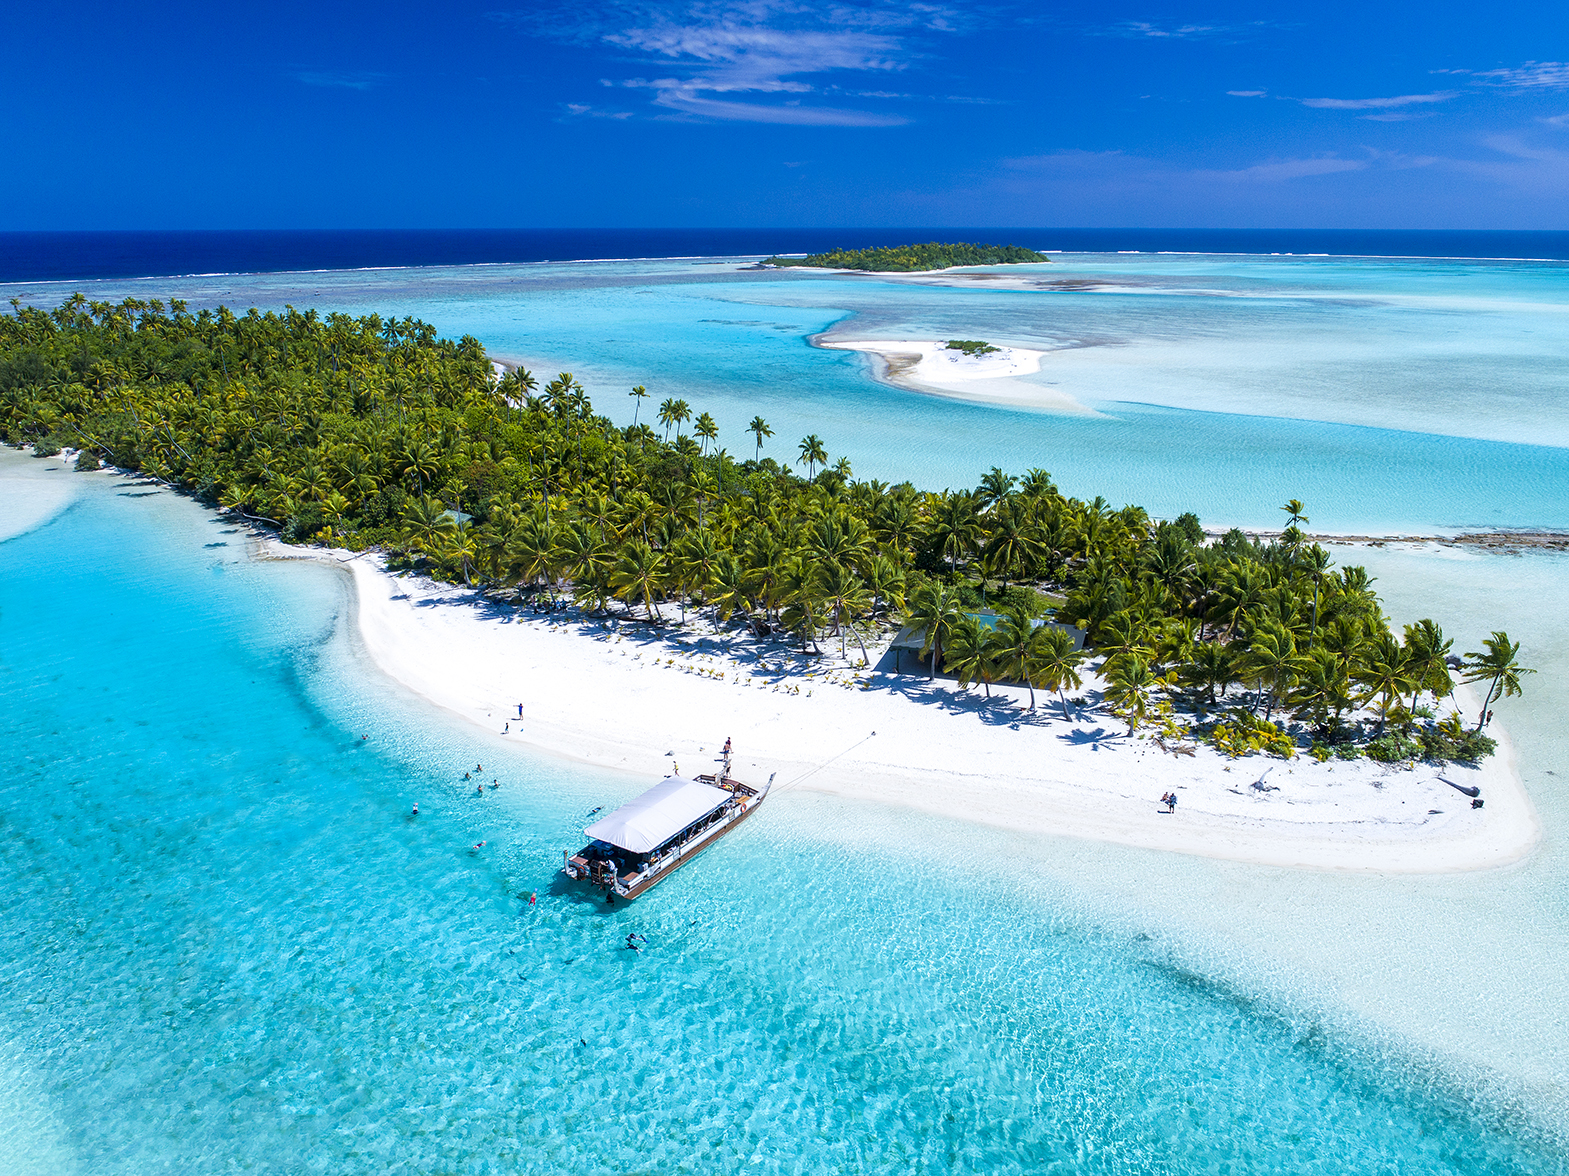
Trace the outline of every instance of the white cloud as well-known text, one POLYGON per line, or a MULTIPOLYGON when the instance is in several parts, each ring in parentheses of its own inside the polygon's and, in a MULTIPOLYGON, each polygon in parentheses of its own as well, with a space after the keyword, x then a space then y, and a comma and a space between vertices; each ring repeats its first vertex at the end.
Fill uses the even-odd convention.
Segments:
POLYGON ((1195 178, 1247 183, 1258 182, 1273 184, 1291 180, 1367 169, 1367 161, 1327 157, 1278 160, 1255 164, 1245 168, 1229 170, 1199 170, 1186 173, 1195 178))
POLYGON ((1123 186, 1145 186, 1155 189, 1168 185, 1188 187, 1196 183, 1211 187, 1217 183, 1232 185, 1279 184, 1294 180, 1367 169, 1370 165, 1368 161, 1325 156, 1312 158, 1274 159, 1234 169, 1185 169, 1119 152, 1099 152, 1065 151, 1046 155, 1004 159, 1002 164, 1010 170, 1063 176, 1078 175, 1116 182, 1123 186))
POLYGON ((606 110, 585 104, 567 103, 563 107, 569 115, 577 117, 585 117, 615 120, 626 120, 632 117, 632 111, 614 111, 606 110))
POLYGON ((1529 61, 1519 67, 1474 72, 1470 75, 1479 82, 1520 90, 1569 90, 1569 63, 1529 61))
POLYGON ((1114 27, 1116 31, 1125 36, 1133 37, 1189 39, 1231 31, 1223 27, 1193 24, 1164 28, 1149 22, 1135 21, 1125 21, 1114 27))
POLYGON ((630 88, 643 88, 656 90, 655 105, 688 116, 779 125, 816 126, 882 127, 901 125, 909 121, 901 116, 822 106, 805 106, 793 101, 777 105, 714 99, 704 95, 709 88, 698 82, 668 78, 652 80, 633 79, 621 84, 630 88))
POLYGON ((1458 91, 1445 91, 1431 93, 1360 99, 1318 98, 1299 99, 1302 105, 1318 109, 1351 110, 1379 110, 1409 106, 1415 104, 1427 104, 1447 101, 1457 96, 1458 91))
POLYGON ((886 127, 910 121, 901 115, 815 104, 806 96, 887 99, 912 97, 881 87, 855 88, 819 84, 819 79, 850 74, 892 75, 901 72, 918 53, 905 42, 913 33, 950 32, 965 21, 959 13, 938 4, 851 3, 842 1, 824 7, 791 0, 697 0, 679 5, 656 3, 622 4, 611 0, 588 18, 557 9, 547 14, 499 14, 498 19, 546 31, 547 35, 608 45, 645 59, 665 76, 626 79, 612 84, 653 91, 653 105, 689 118, 796 125, 886 127))
POLYGON ((382 73, 366 71, 299 71, 294 75, 297 80, 304 84, 317 87, 342 88, 364 91, 386 80, 388 75, 382 73))
POLYGON ((1262 97, 1267 95, 1267 91, 1263 90, 1231 90, 1226 92, 1228 96, 1243 97, 1262 97))

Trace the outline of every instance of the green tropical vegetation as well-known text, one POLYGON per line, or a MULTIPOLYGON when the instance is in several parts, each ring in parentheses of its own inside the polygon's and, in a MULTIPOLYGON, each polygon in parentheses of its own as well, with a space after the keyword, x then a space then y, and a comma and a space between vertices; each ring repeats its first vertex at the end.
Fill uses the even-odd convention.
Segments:
POLYGON ((1494 748, 1483 730, 1494 702, 1521 693, 1519 646, 1500 631, 1462 661, 1434 620, 1392 629, 1362 567, 1339 567, 1302 532, 1304 504, 1286 503, 1289 524, 1278 538, 1262 541, 1233 530, 1211 541, 1194 514, 1159 522, 1138 507, 1065 496, 1042 469, 1015 476, 993 468, 974 490, 930 490, 858 479, 815 433, 799 440, 794 463, 761 456, 772 430, 759 415, 745 427, 755 455, 740 463, 722 446, 717 422, 683 402, 661 402, 658 433, 646 422, 618 429, 567 372, 540 385, 526 370, 496 376, 477 339, 443 340, 423 322, 304 312, 190 311, 179 301, 90 302, 78 295, 51 312, 19 305, 0 319, 0 436, 43 457, 71 449, 81 470, 106 464, 165 481, 296 542, 385 551, 393 564, 525 599, 570 597, 579 607, 661 625, 695 610, 716 623, 789 638, 806 654, 832 638, 842 656, 905 623, 920 631, 925 672, 950 671, 962 684, 1011 682, 1058 697, 1065 719, 1093 666, 1103 700, 1135 733, 1153 724, 1162 739, 1199 735, 1227 754, 1311 752, 1316 758, 1477 759, 1494 748), (1475 729, 1441 707, 1453 689, 1452 669, 1487 689, 1475 729))
POLYGON ((971 340, 948 340, 945 345, 945 350, 957 350, 972 358, 999 351, 999 348, 983 341, 971 340))
POLYGON ((762 264, 783 267, 801 267, 843 269, 871 272, 907 272, 937 270, 959 266, 1035 263, 1048 262, 1050 257, 1029 249, 1012 245, 1001 246, 964 243, 933 242, 890 247, 883 246, 854 250, 842 248, 801 257, 769 257, 762 264))

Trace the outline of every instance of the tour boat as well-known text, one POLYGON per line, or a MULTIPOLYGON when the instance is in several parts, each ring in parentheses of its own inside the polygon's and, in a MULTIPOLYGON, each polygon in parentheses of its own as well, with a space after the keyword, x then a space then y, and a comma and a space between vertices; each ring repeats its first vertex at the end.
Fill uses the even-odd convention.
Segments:
POLYGON ((639 896, 746 819, 765 799, 774 777, 759 790, 729 777, 729 756, 725 756, 723 770, 689 779, 674 774, 584 830, 592 842, 574 854, 564 851, 564 873, 573 880, 586 880, 604 890, 608 901, 639 896))

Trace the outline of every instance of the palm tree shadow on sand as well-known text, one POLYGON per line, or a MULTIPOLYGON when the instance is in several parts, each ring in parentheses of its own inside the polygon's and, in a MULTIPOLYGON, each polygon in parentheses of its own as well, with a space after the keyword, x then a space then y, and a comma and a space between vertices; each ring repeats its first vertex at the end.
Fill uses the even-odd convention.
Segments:
MULTIPOLYGON (((639 655, 684 656, 722 656, 737 662, 736 671, 780 685, 828 684, 807 672, 824 667, 824 652, 802 651, 798 636, 776 630, 759 636, 748 619, 737 617, 709 632, 699 632, 674 617, 650 618, 628 611, 590 610, 568 601, 550 599, 543 591, 499 593, 479 585, 470 587, 430 581, 439 590, 415 600, 416 607, 462 606, 487 622, 556 625, 598 642, 627 642, 639 655)), ((983 687, 960 687, 955 676, 944 671, 931 676, 914 667, 901 667, 889 649, 868 670, 862 688, 899 696, 913 704, 937 708, 947 713, 973 715, 988 726, 1048 731, 1076 745, 1093 744, 1117 736, 1103 727, 1088 732, 1078 725, 1099 699, 1075 706, 1073 719, 1062 717, 1057 700, 1040 696, 1033 711, 1020 699, 1000 694, 988 697, 983 687)), ((408 599, 411 594, 404 593, 393 599, 408 599)))

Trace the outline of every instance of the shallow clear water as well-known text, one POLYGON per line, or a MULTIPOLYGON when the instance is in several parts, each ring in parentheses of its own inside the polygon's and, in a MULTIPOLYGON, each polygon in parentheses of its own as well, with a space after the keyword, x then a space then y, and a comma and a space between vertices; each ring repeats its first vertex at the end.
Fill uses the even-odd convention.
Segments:
MULTIPOLYGON (((13 754, 0 774, 0 863, 12 901, 0 922, 0 1171, 389 1170, 782 1171, 1565 1171, 1563 1153, 1530 1143, 1541 1129, 1569 1139, 1569 1025, 1562 1016, 1569 860, 1564 854, 1569 568, 1562 559, 1359 550, 1398 620, 1434 615, 1466 649, 1506 626, 1544 672, 1502 708, 1548 833, 1542 851, 1516 869, 1459 877, 1375 878, 1276 870, 952 826, 793 793, 633 911, 609 912, 548 892, 550 873, 590 807, 630 795, 636 782, 498 753, 365 670, 344 622, 344 585, 322 567, 244 563, 234 537, 168 496, 116 483, 0 548, 0 727, 13 754), (1031 867, 1030 887, 973 873, 973 857, 1005 851, 1031 867), (481 756, 507 786, 475 802, 452 781, 481 756), (619 947, 634 925, 652 941, 638 958, 619 947), (526 916, 517 893, 543 894, 526 916)), ((743 423, 759 411, 775 425, 774 456, 813 430, 869 477, 969 484, 989 465, 1050 467, 1066 490, 1229 522, 1274 524, 1284 497, 1305 497, 1316 528, 1569 525, 1561 265, 1140 257, 1067 259, 1048 272, 1105 283, 1085 294, 979 291, 738 273, 731 262, 502 267, 99 284, 87 292, 414 314, 549 373, 570 367, 617 419, 630 420, 632 382, 714 412, 733 451, 750 453, 743 423), (958 404, 875 385, 855 356, 807 346, 824 329, 842 337, 979 337, 1063 347, 1059 375, 1104 415, 1076 418, 958 404)), ((0 533, 36 524, 61 504, 36 478, 25 496, 0 495, 0 533)), ((59 288, 28 287, 28 300, 57 302, 59 288)))
MULTIPOLYGON (((10 754, 0 769, 0 1027, 0 1170, 99 1173, 266 1171, 1259 1172, 1528 1172, 1561 1170, 1505 1112, 1470 1106, 1421 1065, 1363 1047, 1309 1015, 1205 977, 1159 944, 1099 925, 1066 884, 1024 903, 1015 885, 905 851, 921 824, 794 792, 633 908, 610 909, 556 886, 553 870, 589 807, 630 795, 636 782, 496 751, 493 740, 429 714, 355 661, 345 579, 320 566, 246 560, 241 537, 174 496, 96 475, 76 503, 42 527, 0 545, 0 733, 10 754), (481 756, 503 787, 474 800, 459 779, 481 756), (621 946, 633 928, 650 940, 640 955, 621 946)), ((984 848, 990 833, 947 834, 984 848)))
MULTIPOLYGON (((763 452, 792 462, 798 437, 815 431, 862 476, 927 485, 974 485, 989 467, 1049 469, 1070 493, 1141 503, 1162 517, 1196 509, 1209 523, 1276 523, 1278 503, 1295 496, 1311 504, 1314 526, 1339 530, 1418 531, 1485 526, 1569 526, 1569 263, 1165 256, 1066 255, 1050 266, 1007 267, 1010 280, 1088 283, 1088 289, 1003 290, 882 280, 750 271, 724 260, 553 264, 215 277, 79 284, 93 297, 178 294, 198 305, 308 306, 423 317, 448 334, 473 333, 495 354, 522 360, 543 377, 567 369, 584 381, 599 410, 630 424, 633 383, 650 388, 645 416, 669 395, 712 413, 732 454, 754 452, 745 424, 760 412, 776 430, 763 452), (876 384, 859 355, 810 347, 808 338, 826 332, 837 338, 977 338, 1054 349, 1036 380, 1074 395, 1099 415, 1072 416, 956 402, 876 384)), ((60 284, 15 287, 28 301, 52 305, 70 289, 60 284)))

